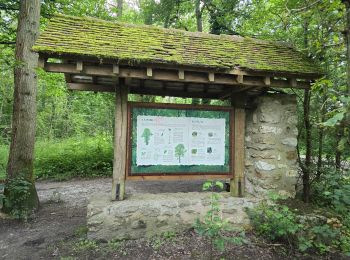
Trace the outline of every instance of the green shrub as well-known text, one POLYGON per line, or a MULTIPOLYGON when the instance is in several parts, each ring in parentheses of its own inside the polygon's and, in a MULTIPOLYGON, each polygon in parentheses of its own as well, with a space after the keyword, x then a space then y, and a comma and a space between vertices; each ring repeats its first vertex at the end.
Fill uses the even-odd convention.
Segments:
POLYGON ((258 234, 263 236, 272 241, 287 242, 292 245, 296 240, 296 236, 298 232, 302 230, 302 225, 298 223, 296 214, 291 211, 287 206, 275 204, 269 204, 266 202, 262 202, 257 208, 253 209, 248 212, 251 219, 251 223, 258 234))
POLYGON ((13 218, 21 220, 26 220, 31 213, 26 205, 26 203, 30 196, 30 192, 33 185, 23 177, 19 177, 17 178, 11 179, 7 182, 6 186, 8 190, 6 196, 2 195, 4 203, 5 208, 9 209, 9 213, 13 218))
POLYGON ((254 229, 258 234, 263 236, 269 240, 275 242, 281 242, 289 245, 293 248, 295 248, 302 252, 314 252, 322 254, 335 250, 340 250, 347 254, 350 252, 350 229, 345 225, 339 222, 341 221, 335 217, 327 219, 327 223, 315 223, 312 221, 305 221, 305 217, 296 214, 290 209, 287 206, 278 204, 277 200, 271 202, 263 201, 257 208, 248 211, 254 229))
POLYGON ((330 171, 324 173, 320 179, 314 183, 312 187, 313 201, 317 205, 330 208, 340 215, 347 216, 350 212, 350 172, 344 173, 334 171, 330 171))

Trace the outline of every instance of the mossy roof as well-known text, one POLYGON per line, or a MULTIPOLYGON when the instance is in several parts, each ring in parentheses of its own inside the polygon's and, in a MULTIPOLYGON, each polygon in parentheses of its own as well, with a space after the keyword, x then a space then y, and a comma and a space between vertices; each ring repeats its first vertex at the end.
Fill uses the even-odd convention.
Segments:
POLYGON ((249 70, 283 73, 304 74, 320 74, 319 67, 311 60, 301 53, 290 47, 279 43, 258 40, 251 38, 223 35, 213 35, 205 33, 196 33, 179 30, 161 28, 153 26, 124 24, 124 23, 106 21, 88 17, 78 17, 62 15, 56 15, 50 21, 44 32, 42 32, 33 49, 40 53, 55 55, 94 57, 100 59, 109 59, 131 63, 164 64, 208 68, 219 70, 227 70, 238 67, 249 70))

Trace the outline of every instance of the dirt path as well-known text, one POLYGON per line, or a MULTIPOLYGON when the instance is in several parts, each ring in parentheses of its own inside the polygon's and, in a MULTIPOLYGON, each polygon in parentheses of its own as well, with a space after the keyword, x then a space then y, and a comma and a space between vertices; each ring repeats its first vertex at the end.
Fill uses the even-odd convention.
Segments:
MULTIPOLYGON (((267 246, 253 236, 249 235, 247 237, 250 242, 243 246, 228 246, 225 252, 215 252, 211 257, 209 251, 209 242, 192 231, 180 235, 130 241, 107 243, 98 243, 86 241, 83 236, 86 229, 86 213, 87 197, 96 192, 109 192, 112 180, 108 179, 78 180, 63 182, 38 182, 37 187, 42 207, 34 218, 25 223, 0 218, 0 259, 18 260, 23 259, 136 259, 144 260, 149 259, 217 259, 223 257, 227 259, 299 259, 304 257, 294 254, 288 255, 284 249, 267 246)), ((173 182, 135 182, 127 184, 127 193, 149 192, 148 193, 201 191, 202 181, 175 181, 173 182)), ((332 259, 331 256, 324 259, 332 259)), ((313 259, 306 256, 306 259, 313 259)), ((314 259, 321 259, 319 256, 314 259)))
MULTIPOLYGON (((102 178, 104 179, 82 180, 77 180, 62 182, 41 181, 36 184, 41 204, 41 209, 34 218, 26 223, 0 219, 0 259, 45 259, 50 252, 53 257, 58 256, 58 252, 55 253, 55 245, 63 240, 73 238, 77 229, 86 225, 86 214, 87 198, 92 194, 96 192, 104 192, 109 193, 111 186, 111 178, 102 178)), ((126 193, 144 192, 152 193, 165 192, 175 192, 198 191, 201 189, 201 181, 178 181, 170 183, 162 182, 132 182, 128 183, 126 193)))

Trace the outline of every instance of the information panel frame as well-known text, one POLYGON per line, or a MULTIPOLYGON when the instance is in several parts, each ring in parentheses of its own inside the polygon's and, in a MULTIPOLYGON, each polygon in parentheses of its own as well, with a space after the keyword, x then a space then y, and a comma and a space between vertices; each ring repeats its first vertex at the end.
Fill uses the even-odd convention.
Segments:
POLYGON ((166 180, 187 179, 210 179, 233 178, 234 164, 234 108, 229 106, 202 105, 182 104, 156 103, 128 102, 127 139, 126 179, 133 180, 157 180, 162 179, 166 180), (219 111, 228 113, 228 143, 229 147, 228 156, 228 163, 227 161, 228 170, 225 172, 217 171, 219 172, 206 172, 202 171, 188 172, 185 171, 181 172, 156 172, 151 170, 140 173, 133 172, 132 168, 133 146, 133 137, 134 121, 136 121, 133 116, 134 109, 140 109, 151 109, 187 111, 203 111, 212 112, 219 111))

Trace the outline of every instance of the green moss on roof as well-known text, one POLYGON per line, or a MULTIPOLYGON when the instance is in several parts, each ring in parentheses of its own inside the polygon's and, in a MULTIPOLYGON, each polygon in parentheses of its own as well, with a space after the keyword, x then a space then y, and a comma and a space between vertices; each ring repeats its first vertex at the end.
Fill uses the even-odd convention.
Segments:
POLYGON ((287 46, 276 43, 241 37, 224 35, 212 35, 204 33, 195 33, 178 30, 167 29, 151 26, 144 26, 105 21, 88 17, 77 17, 62 15, 57 15, 51 19, 46 29, 40 36, 33 49, 40 53, 60 55, 70 55, 94 57, 101 59, 114 59, 119 61, 167 64, 211 68, 218 70, 225 70, 238 67, 250 70, 304 74, 319 74, 320 70, 316 64, 299 52, 287 46))

